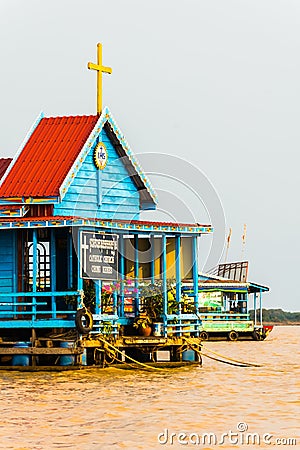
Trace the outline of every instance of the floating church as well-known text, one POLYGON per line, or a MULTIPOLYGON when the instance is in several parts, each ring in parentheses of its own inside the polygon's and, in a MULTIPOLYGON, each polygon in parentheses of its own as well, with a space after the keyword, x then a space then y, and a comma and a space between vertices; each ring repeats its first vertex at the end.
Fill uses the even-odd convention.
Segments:
MULTIPOLYGON (((98 64, 89 63, 88 68, 97 72, 97 114, 89 116, 49 117, 39 115, 14 158, 0 158, 0 367, 94 365, 104 366, 110 363, 130 361, 144 363, 167 361, 171 363, 199 360, 201 340, 205 338, 199 303, 204 281, 210 292, 212 284, 199 277, 198 256, 198 240, 201 235, 213 233, 211 225, 195 223, 190 224, 141 221, 141 211, 155 209, 157 204, 156 192, 108 108, 102 108, 102 73, 111 73, 111 69, 102 65, 102 46, 98 44, 98 64)), ((245 302, 249 286, 244 285, 243 300, 245 302)))

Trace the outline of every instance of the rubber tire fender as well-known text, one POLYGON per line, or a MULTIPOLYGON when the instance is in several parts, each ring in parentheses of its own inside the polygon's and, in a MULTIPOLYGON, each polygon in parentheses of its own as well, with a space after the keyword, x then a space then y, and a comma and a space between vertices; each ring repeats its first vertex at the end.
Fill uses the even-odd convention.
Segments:
POLYGON ((200 334, 200 339, 204 341, 207 341, 209 337, 208 333, 206 331, 202 331, 200 334))
POLYGON ((81 334, 87 334, 92 330, 93 326, 93 317, 90 311, 85 308, 82 308, 76 311, 75 322, 77 331, 81 334), (82 320, 84 317, 87 325, 83 325, 82 320))
POLYGON ((260 333, 259 331, 254 331, 253 334, 253 339, 257 341, 261 341, 265 339, 266 338, 266 334, 264 332, 260 333))
POLYGON ((262 340, 261 339, 261 336, 259 332, 258 331, 254 331, 252 334, 253 340, 258 341, 262 340))
POLYGON ((231 341, 237 341, 238 339, 238 333, 236 331, 232 330, 233 331, 230 331, 228 335, 228 339, 231 341))

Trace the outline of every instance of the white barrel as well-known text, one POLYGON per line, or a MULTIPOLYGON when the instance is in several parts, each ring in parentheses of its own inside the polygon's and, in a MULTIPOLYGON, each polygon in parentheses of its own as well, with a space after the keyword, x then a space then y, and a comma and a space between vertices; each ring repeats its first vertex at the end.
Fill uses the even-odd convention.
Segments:
POLYGON ((163 336, 164 334, 164 328, 163 323, 153 323, 153 336, 163 336))

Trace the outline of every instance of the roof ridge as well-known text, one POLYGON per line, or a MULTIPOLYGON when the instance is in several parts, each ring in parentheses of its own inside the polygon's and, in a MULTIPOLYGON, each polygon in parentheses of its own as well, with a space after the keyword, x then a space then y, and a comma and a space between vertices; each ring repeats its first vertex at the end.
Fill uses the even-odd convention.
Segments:
POLYGON ((96 114, 77 114, 79 115, 74 115, 50 116, 44 116, 43 119, 57 119, 70 118, 74 119, 75 118, 84 118, 84 117, 88 118, 95 117, 93 118, 100 117, 100 116, 96 114))

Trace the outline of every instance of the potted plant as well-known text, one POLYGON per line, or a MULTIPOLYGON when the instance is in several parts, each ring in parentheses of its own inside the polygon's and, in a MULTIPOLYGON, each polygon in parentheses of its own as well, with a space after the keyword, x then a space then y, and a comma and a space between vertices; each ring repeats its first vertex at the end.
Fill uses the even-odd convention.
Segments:
POLYGON ((146 312, 141 312, 134 320, 133 327, 137 329, 139 333, 140 334, 144 336, 150 336, 152 331, 151 324, 152 324, 151 320, 147 314, 146 312))

